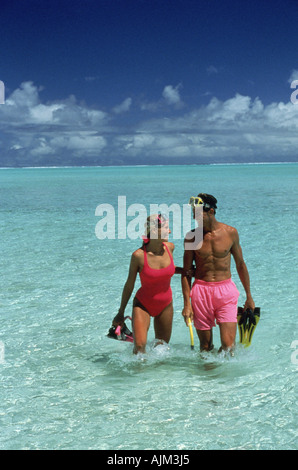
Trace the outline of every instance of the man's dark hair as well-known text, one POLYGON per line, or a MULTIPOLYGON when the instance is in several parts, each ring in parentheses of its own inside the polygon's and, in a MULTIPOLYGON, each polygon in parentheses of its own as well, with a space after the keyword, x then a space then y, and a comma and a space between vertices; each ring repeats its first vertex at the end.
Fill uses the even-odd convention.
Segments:
POLYGON ((217 205, 217 199, 213 196, 209 194, 203 193, 199 193, 198 196, 199 197, 203 200, 204 204, 204 210, 208 211, 209 210, 212 208, 214 209, 214 214, 216 213, 217 205))

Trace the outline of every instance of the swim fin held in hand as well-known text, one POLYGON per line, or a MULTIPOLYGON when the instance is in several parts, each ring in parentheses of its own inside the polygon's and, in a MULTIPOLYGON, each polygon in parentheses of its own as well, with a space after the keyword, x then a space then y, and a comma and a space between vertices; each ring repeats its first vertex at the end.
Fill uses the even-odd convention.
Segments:
MULTIPOLYGON (((118 340, 123 341, 129 342, 133 342, 133 335, 131 331, 128 328, 125 323, 121 329, 120 325, 116 327, 112 326, 109 330, 107 337, 118 340)), ((126 317, 125 316, 125 320, 128 318, 131 320, 131 317, 126 317)))
POLYGON ((256 307, 253 312, 250 308, 245 310, 241 307, 238 307, 237 321, 240 340, 240 343, 247 347, 251 345, 252 338, 260 318, 260 308, 256 307))

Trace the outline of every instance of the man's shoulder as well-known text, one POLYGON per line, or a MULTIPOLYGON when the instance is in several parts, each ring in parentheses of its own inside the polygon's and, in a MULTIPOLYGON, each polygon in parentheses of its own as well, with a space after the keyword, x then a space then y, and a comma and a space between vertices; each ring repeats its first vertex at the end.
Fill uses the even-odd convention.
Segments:
POLYGON ((235 233, 237 233, 237 229, 234 227, 224 223, 220 222, 219 221, 220 227, 221 228, 232 234, 235 233))
POLYGON ((225 232, 226 236, 230 237, 233 241, 233 243, 237 241, 239 237, 237 229, 234 227, 224 223, 221 223, 221 227, 220 228, 225 232))

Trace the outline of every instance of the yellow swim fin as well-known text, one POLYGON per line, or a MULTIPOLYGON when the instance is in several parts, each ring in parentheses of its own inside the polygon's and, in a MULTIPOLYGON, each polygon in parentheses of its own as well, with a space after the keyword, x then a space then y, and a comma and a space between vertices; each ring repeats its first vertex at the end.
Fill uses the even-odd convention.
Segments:
POLYGON ((237 321, 238 325, 239 339, 240 344, 245 344, 245 338, 246 334, 245 330, 246 320, 246 315, 244 315, 244 312, 242 307, 238 307, 237 321))
POLYGON ((260 308, 256 307, 253 311, 249 309, 245 310, 241 307, 238 307, 238 312, 237 319, 240 343, 247 347, 251 345, 252 338, 260 318, 260 308))

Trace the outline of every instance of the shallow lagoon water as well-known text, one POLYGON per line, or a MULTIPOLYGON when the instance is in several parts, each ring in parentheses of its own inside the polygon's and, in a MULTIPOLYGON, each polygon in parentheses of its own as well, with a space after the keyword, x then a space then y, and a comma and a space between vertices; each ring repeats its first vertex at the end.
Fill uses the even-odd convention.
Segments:
MULTIPOLYGON (((297 186, 297 164, 286 165, 241 165, 166 167, 30 169, 1 170, 1 288, 0 298, 1 320, 0 339, 3 349, 0 366, 0 420, 1 426, 0 449, 196 450, 205 449, 297 449, 297 356, 292 345, 298 339, 296 310, 297 248, 296 236, 297 186), (98 240, 95 235, 97 205, 106 202, 117 205, 117 195, 127 195, 127 202, 183 203, 201 190, 215 194, 219 202, 218 219, 237 227, 251 278, 254 300, 261 309, 261 318, 250 348, 244 349, 238 345, 233 358, 216 352, 220 345, 218 327, 214 333, 215 351, 200 355, 196 336, 194 352, 190 350, 189 332, 181 317, 182 301, 179 276, 174 276, 172 284, 175 312, 172 338, 169 346, 162 345, 154 348, 153 328, 150 329, 147 355, 134 357, 131 344, 114 341, 105 336, 118 306, 131 252, 139 245, 136 240, 98 240)), ((175 264, 182 265, 182 240, 175 240, 175 264)), ((244 293, 234 268, 233 277, 240 292, 240 305, 244 303, 244 293)), ((126 311, 130 314, 132 300, 126 311)))

